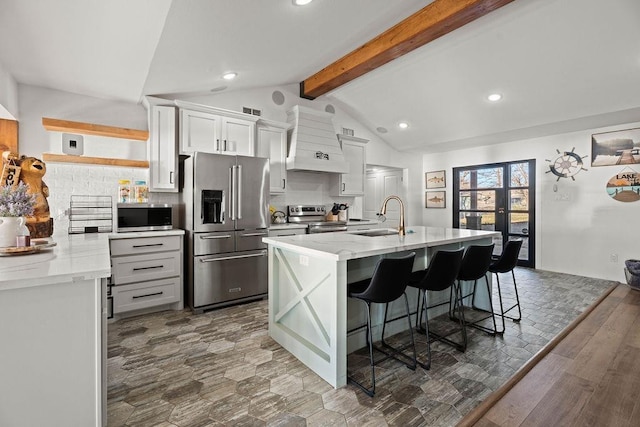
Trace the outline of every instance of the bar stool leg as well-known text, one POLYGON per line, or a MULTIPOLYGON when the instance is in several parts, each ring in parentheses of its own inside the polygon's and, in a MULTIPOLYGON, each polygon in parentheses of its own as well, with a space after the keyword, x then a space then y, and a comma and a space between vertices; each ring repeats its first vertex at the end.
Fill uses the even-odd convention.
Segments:
POLYGON ((505 331, 505 321, 504 323, 505 314, 502 297, 501 291, 501 287, 498 275, 496 272, 496 280, 497 288, 499 296, 499 300, 501 313, 500 315, 502 323, 502 332, 499 333, 503 334, 505 331))
POLYGON ((373 355, 373 344, 371 322, 371 306, 370 302, 363 301, 367 306, 367 336, 369 351, 370 361, 371 377, 372 387, 370 390, 357 381, 351 377, 347 377, 348 382, 353 384, 357 386, 370 397, 373 397, 375 393, 375 367, 373 355))
MULTIPOLYGON (((428 315, 426 312, 428 306, 427 295, 426 289, 423 293, 423 301, 422 301, 425 313, 425 335, 427 343, 427 364, 418 361, 418 363, 422 368, 426 370, 430 370, 431 362, 431 357, 430 338, 429 334, 428 315)), ((420 313, 421 321, 422 319, 422 310, 420 313)))

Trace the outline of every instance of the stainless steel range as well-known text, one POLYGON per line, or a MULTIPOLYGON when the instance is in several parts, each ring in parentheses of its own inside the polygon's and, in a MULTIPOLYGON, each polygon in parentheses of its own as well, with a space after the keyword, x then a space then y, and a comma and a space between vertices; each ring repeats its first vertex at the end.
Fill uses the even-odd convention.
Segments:
POLYGON ((291 205, 287 207, 288 222, 293 223, 307 224, 307 233, 311 234, 316 233, 347 231, 347 226, 345 221, 326 221, 326 210, 325 206, 319 205, 291 205))

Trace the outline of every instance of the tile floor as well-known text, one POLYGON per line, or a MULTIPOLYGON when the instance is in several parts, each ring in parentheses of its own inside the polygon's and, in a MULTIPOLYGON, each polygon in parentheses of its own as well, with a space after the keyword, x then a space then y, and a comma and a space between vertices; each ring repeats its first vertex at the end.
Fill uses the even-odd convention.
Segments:
MULTIPOLYGON (((519 323, 507 321, 504 337, 491 337, 475 329, 469 329, 469 346, 464 354, 440 343, 432 343, 432 370, 426 371, 419 367, 414 372, 391 359, 376 367, 377 389, 372 399, 351 385, 335 390, 271 339, 267 332, 267 301, 260 301, 194 315, 189 311, 166 311, 109 323, 108 340, 108 426, 176 426, 181 427, 228 426, 452 426, 500 385, 610 286, 613 282, 527 269, 517 269, 516 274, 523 312, 523 320, 519 323)), ((360 351, 349 356, 348 367, 358 375, 368 375, 367 353, 360 351)), ((426 346, 424 336, 417 339, 419 357, 425 358, 426 346)), ((511 289, 510 275, 502 275, 503 288, 511 289)))

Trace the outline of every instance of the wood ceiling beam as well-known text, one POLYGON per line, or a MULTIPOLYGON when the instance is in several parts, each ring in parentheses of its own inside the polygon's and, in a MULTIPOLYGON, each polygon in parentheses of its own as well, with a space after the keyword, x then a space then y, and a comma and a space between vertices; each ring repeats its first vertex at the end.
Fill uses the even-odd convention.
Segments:
POLYGON ((436 0, 422 9, 353 51, 309 77, 300 83, 300 97, 310 99, 314 99, 379 67, 405 54, 493 11, 513 1, 514 0, 436 0))

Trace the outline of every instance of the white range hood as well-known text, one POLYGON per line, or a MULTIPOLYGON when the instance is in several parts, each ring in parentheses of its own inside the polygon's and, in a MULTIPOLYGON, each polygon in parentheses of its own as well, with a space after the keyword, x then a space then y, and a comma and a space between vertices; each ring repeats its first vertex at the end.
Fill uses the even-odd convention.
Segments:
POLYGON ((349 173, 349 166, 344 157, 341 146, 331 120, 332 114, 300 106, 294 106, 287 114, 287 121, 294 126, 288 132, 288 155, 286 161, 286 169, 334 173, 349 173))

